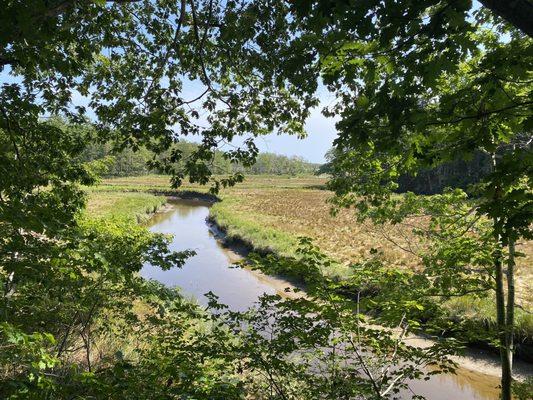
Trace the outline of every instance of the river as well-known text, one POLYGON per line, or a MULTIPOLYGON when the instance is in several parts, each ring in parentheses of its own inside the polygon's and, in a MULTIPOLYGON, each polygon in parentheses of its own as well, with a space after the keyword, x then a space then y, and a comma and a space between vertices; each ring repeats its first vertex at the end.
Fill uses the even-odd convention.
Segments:
MULTIPOLYGON (((147 264, 140 273, 143 277, 156 280, 168 286, 179 286, 183 294, 196 299, 202 306, 207 304, 205 293, 212 292, 219 296, 219 301, 234 310, 242 311, 252 306, 259 296, 265 293, 270 294, 278 293, 283 295, 283 288, 280 281, 243 268, 232 268, 232 264, 240 258, 237 254, 223 247, 212 234, 206 222, 209 212, 209 204, 191 200, 170 201, 167 211, 154 215, 149 224, 150 231, 174 235, 170 248, 175 251, 194 249, 197 254, 189 259, 182 268, 164 271, 147 264)), ((446 374, 435 376, 428 381, 411 381, 410 386, 414 393, 425 396, 429 400, 498 400, 498 381, 496 377, 461 368, 456 375, 446 374)), ((411 398, 411 394, 406 394, 405 399, 411 398)))

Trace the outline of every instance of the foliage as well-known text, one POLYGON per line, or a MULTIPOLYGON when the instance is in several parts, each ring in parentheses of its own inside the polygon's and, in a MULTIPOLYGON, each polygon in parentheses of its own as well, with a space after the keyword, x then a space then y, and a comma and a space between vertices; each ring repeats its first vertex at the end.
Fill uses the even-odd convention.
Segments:
MULTIPOLYGON (((215 157, 215 150, 220 143, 231 142, 235 135, 247 135, 242 146, 226 151, 224 157, 232 163, 239 162, 246 166, 252 163, 258 151, 252 138, 272 132, 304 135, 303 123, 315 101, 310 94, 317 83, 294 75, 288 78, 270 63, 284 49, 266 37, 288 38, 284 16, 288 9, 279 2, 280 8, 236 2, 225 4, 211 1, 177 2, 143 0, 134 2, 27 2, 23 4, 8 2, 2 16, 1 67, 16 77, 13 83, 5 83, 2 87, 2 128, 9 131, 13 138, 23 137, 38 121, 39 115, 62 114, 73 122, 81 122, 89 111, 96 117, 97 137, 102 142, 110 141, 116 151, 129 147, 135 151, 143 147, 157 154, 170 150, 164 160, 153 160, 151 168, 173 174, 173 184, 178 185, 187 174, 193 182, 207 183, 212 174, 208 167, 215 157), (179 149, 171 150, 171 145, 190 135, 200 135, 200 144, 186 161, 179 149), (199 87, 198 94, 188 94, 182 88, 189 82, 199 87), (74 108, 69 105, 77 95, 86 96, 88 105, 75 104, 74 108), (255 35, 253 28, 257 21, 264 27, 261 35, 255 35), (197 107, 205 109, 210 114, 201 119, 197 107), (255 74, 259 69, 263 72, 260 79, 255 74), (184 163, 183 168, 177 164, 181 159, 184 163), (255 14, 259 19, 248 17, 255 14)), ((242 179, 238 175, 224 178, 220 185, 232 184, 242 179)))
MULTIPOLYGON (((166 269, 182 263, 191 252, 169 253, 166 238, 154 235, 122 218, 94 220, 79 217, 86 197, 78 184, 91 185, 107 162, 86 164, 80 159, 89 142, 111 143, 116 153, 126 148, 136 151, 143 148, 156 154, 172 150, 164 158, 152 160, 150 168, 172 173, 175 186, 188 174, 192 182, 207 183, 212 174, 208 166, 213 160, 218 143, 231 140, 236 134, 254 137, 276 129, 281 133, 303 134, 303 121, 315 101, 292 83, 277 79, 269 61, 278 49, 254 35, 252 28, 255 24, 236 3, 147 1, 136 2, 62 1, 3 2, 0 20, 0 66, 3 81, 0 91, 0 225, 0 278, 3 288, 1 309, 2 321, 1 398, 106 398, 179 396, 185 395, 197 398, 231 397, 239 388, 218 378, 223 371, 213 355, 206 367, 201 353, 194 351, 197 344, 208 345, 201 335, 191 334, 193 341, 190 354, 180 350, 191 339, 187 335, 180 344, 174 330, 193 318, 189 314, 161 320, 152 327, 153 342, 132 360, 97 350, 97 341, 112 338, 124 342, 140 328, 133 309, 136 301, 143 302, 166 295, 135 276, 145 261, 166 269), (181 152, 170 147, 179 140, 177 136, 201 135, 201 143, 183 164, 181 152), (202 84, 205 90, 200 96, 183 93, 184 83, 202 84), (160 373, 165 364, 173 380, 185 371, 192 374, 178 382, 162 381, 160 373), (258 64, 270 68, 272 79, 256 79, 253 74, 258 64), (201 121, 194 103, 211 112, 206 121, 201 121), (66 119, 67 127, 48 117, 57 115, 66 119), (93 130, 87 126, 87 116, 92 117, 93 130), (172 353, 161 353, 178 344, 172 353)), ((227 160, 249 166, 258 151, 250 138, 241 147, 224 153, 227 160)), ((215 181, 215 188, 242 180, 241 174, 215 181)), ((271 26, 269 36, 282 34, 278 27, 271 26)))
POLYGON ((530 377, 523 382, 514 382, 513 387, 513 395, 519 400, 527 400, 531 395, 531 393, 533 389, 533 378, 530 377))
MULTIPOLYGON (((460 157, 433 167, 423 167, 419 170, 401 174, 397 178, 397 187, 395 191, 399 193, 412 192, 418 194, 428 195, 441 193, 447 188, 458 188, 466 190, 473 185, 477 184, 490 173, 492 163, 491 159, 487 154, 477 151, 472 155, 472 159, 465 160, 460 157)), ((326 154, 327 163, 323 165, 317 170, 317 174, 327 174, 333 177, 341 178, 345 171, 339 168, 334 168, 335 159, 342 159, 343 155, 338 149, 332 148, 326 154)))
POLYGON ((308 175, 313 174, 318 165, 307 162, 307 161, 302 158, 297 156, 289 157, 272 153, 259 153, 254 164, 247 168, 244 168, 242 172, 246 174, 259 175, 265 174, 270 175, 286 175, 291 176, 308 175))
MULTIPOLYGON (((108 165, 102 175, 108 177, 120 177, 146 175, 152 172, 159 172, 150 169, 149 166, 154 158, 162 162, 172 151, 179 151, 183 159, 175 164, 179 168, 185 168, 185 161, 190 159, 198 149, 199 145, 191 142, 183 141, 172 145, 171 150, 167 150, 158 156, 142 147, 136 151, 127 148, 119 152, 115 152, 110 144, 89 144, 80 157, 85 162, 110 159, 108 165)), ((249 175, 289 175, 293 176, 311 174, 315 171, 316 165, 308 162, 298 156, 291 157, 270 153, 258 153, 253 165, 245 166, 239 163, 232 163, 224 157, 223 151, 215 150, 213 159, 208 166, 210 173, 217 175, 228 175, 234 173, 241 173, 249 175)))
MULTIPOLYGON (((352 300, 338 294, 336 289, 357 282, 332 283, 320 272, 328 269, 331 262, 306 238, 301 238, 298 252, 300 257, 280 259, 271 255, 266 257, 255 256, 251 258, 252 267, 267 271, 278 266, 280 262, 294 265, 288 269, 297 270, 307 277, 306 296, 295 299, 284 299, 279 296, 262 296, 257 309, 241 313, 220 310, 221 306, 212 298, 211 306, 217 311, 213 317, 230 325, 240 340, 242 368, 258 378, 251 382, 260 393, 266 390, 273 392, 273 398, 299 399, 338 398, 342 399, 357 398, 377 399, 393 398, 403 389, 407 388, 409 379, 423 379, 440 372, 453 370, 454 366, 445 356, 457 345, 454 341, 436 342, 427 349, 410 346, 403 341, 409 333, 418 329, 414 317, 424 306, 403 290, 394 290, 406 301, 392 301, 386 304, 387 312, 381 312, 378 319, 372 319, 360 312, 359 298, 352 300), (373 325, 378 321, 384 326, 395 326, 390 329, 373 325), (427 369, 431 364, 436 370, 427 369)), ((376 265, 363 267, 366 277, 376 281, 384 279, 390 283, 389 277, 374 274, 376 265)), ((369 303, 365 306, 368 311, 374 303, 369 303)))
MULTIPOLYGON (((490 279, 474 270, 486 270, 490 260, 494 265, 498 325, 504 369, 504 399, 510 398, 510 361, 513 333, 515 240, 531 237, 531 40, 482 8, 469 18, 470 1, 372 1, 356 3, 340 1, 287 2, 213 1, 33 1, 4 1, 0 18, 0 66, 4 80, 0 89, 0 274, 3 290, 1 337, 2 357, 0 394, 6 398, 88 398, 243 397, 244 382, 235 378, 235 355, 226 330, 215 323, 204 336, 195 323, 206 319, 171 292, 138 279, 136 273, 146 261, 165 269, 182 263, 191 252, 169 253, 168 238, 153 234, 127 220, 90 220, 79 216, 86 197, 79 185, 92 185, 107 161, 85 164, 79 158, 89 142, 112 143, 114 152, 145 149, 155 155, 148 168, 170 174, 173 187, 188 177, 192 183, 213 184, 213 192, 244 180, 241 172, 216 179, 211 168, 219 145, 230 143, 236 135, 243 136, 243 145, 221 155, 228 162, 250 168, 258 153, 254 138, 272 132, 304 136, 304 121, 317 100, 318 75, 340 99, 327 113, 340 115, 338 146, 344 153, 336 166, 346 173, 334 183, 341 205, 357 204, 365 216, 399 223, 411 212, 429 212, 432 219, 427 238, 438 244, 425 255, 424 266, 430 276, 394 300, 407 308, 397 325, 405 333, 412 326, 410 313, 422 311, 427 306, 401 296, 415 294, 433 296, 484 289, 490 279), (497 147, 523 134, 512 150, 496 160, 473 209, 488 220, 477 219, 464 208, 468 203, 462 192, 446 193, 434 203, 406 195, 404 203, 389 196, 399 175, 480 151, 495 155, 497 147), (98 354, 96 340, 118 339, 133 345, 138 332, 147 336, 130 354, 98 354), (189 135, 198 135, 200 143, 187 158, 176 145, 189 135), (135 302, 154 306, 163 317, 137 317, 135 302), (503 261, 508 261, 508 308, 504 309, 503 261), (74 129, 58 124, 55 115, 61 115, 74 129), (198 87, 198 93, 189 93, 185 86, 198 87), (86 129, 89 116, 95 130, 86 129), (486 27, 489 23, 503 36, 486 27)), ((318 290, 315 301, 276 308, 282 335, 264 342, 260 333, 270 320, 247 318, 256 329, 243 335, 243 350, 253 368, 267 373, 267 386, 254 385, 265 398, 274 392, 294 394, 298 384, 306 395, 323 391, 327 395, 381 397, 392 394, 407 378, 421 376, 416 366, 436 362, 447 369, 440 346, 427 353, 405 346, 386 333, 360 326, 360 313, 353 313, 354 304, 343 298, 325 299, 318 290), (363 333, 350 349, 366 379, 359 380, 350 357, 343 359, 351 379, 332 386, 308 369, 313 365, 288 360, 296 348, 315 349, 313 342, 336 345, 335 335, 340 334, 341 344, 352 338, 354 329, 363 333), (378 358, 377 367, 388 361, 397 367, 383 370, 377 381, 361 352, 369 347, 378 358), (277 351, 265 366, 263 355, 277 351), (330 324, 325 332, 316 316, 330 324), (294 327, 309 335, 297 336, 294 327)), ((325 260, 309 245, 303 251, 312 273, 325 260)), ((380 313, 391 324, 400 314, 393 303, 382 299, 380 313)), ((400 287, 411 284, 412 276, 396 271, 390 278, 400 287)), ((241 327, 239 316, 232 325, 241 327)), ((389 277, 385 270, 376 277, 389 277)))
POLYGON ((341 116, 337 126, 340 135, 335 141, 337 152, 331 186, 338 195, 335 203, 340 206, 357 206, 361 216, 399 224, 412 213, 428 212, 442 232, 431 232, 432 245, 442 253, 434 253, 424 264, 425 270, 454 295, 456 290, 476 290, 474 284, 479 280, 479 290, 491 288, 496 292, 497 332, 502 361, 502 398, 510 399, 514 320, 514 290, 515 243, 521 239, 531 239, 532 201, 531 181, 533 164, 531 157, 531 68, 533 39, 482 7, 471 12, 471 1, 458 1, 384 2, 372 1, 367 4, 350 6, 343 1, 333 2, 299 2, 295 6, 303 26, 314 34, 325 33, 324 47, 318 49, 323 78, 329 89, 337 93, 338 101, 325 113, 341 116), (465 195, 442 197, 449 202, 440 211, 408 195, 400 202, 392 196, 401 174, 416 174, 420 169, 435 167, 459 158, 470 159, 481 151, 492 159, 491 173, 484 177, 478 188, 476 202, 470 205, 465 195), (469 216, 460 209, 470 207, 477 216, 491 222, 483 234, 467 222, 469 216), (481 249, 482 261, 468 249, 481 249), (479 270, 480 277, 472 280, 470 271, 479 270), (497 151, 506 144, 509 148, 502 154, 497 151))
MULTIPOLYGON (((469 295, 450 299, 444 305, 444 316, 455 324, 449 328, 458 332, 464 340, 473 343, 481 343, 484 339, 488 342, 493 341, 497 334, 497 323, 494 296, 481 297, 469 295)), ((527 361, 531 359, 530 351, 533 344, 533 315, 521 308, 517 308, 515 318, 515 329, 516 349, 518 353, 524 351, 523 359, 527 361)))
POLYGON ((423 168, 414 175, 405 174, 398 177, 398 187, 397 191, 401 193, 410 192, 418 194, 436 194, 441 193, 447 188, 459 188, 465 190, 478 183, 491 172, 491 161, 489 155, 479 152, 475 152, 470 160, 466 160, 460 159, 444 163, 433 168, 423 168))
MULTIPOLYGON (((211 217, 233 238, 249 243, 259 251, 267 249, 283 256, 295 257, 297 236, 309 235, 321 249, 338 263, 333 263, 323 273, 333 280, 345 280, 354 273, 347 265, 366 260, 374 248, 377 257, 390 269, 419 271, 427 265, 429 276, 439 276, 443 285, 447 281, 459 290, 461 282, 469 286, 461 289, 465 293, 477 288, 473 294, 463 297, 442 285, 441 295, 445 297, 453 296, 443 303, 443 309, 434 315, 427 315, 430 319, 440 315, 452 321, 446 332, 471 343, 493 344, 495 325, 494 297, 485 292, 490 265, 490 248, 477 241, 481 232, 487 235, 487 222, 477 216, 472 208, 476 203, 464 204, 465 197, 459 192, 450 192, 441 195, 424 197, 411 195, 394 196, 397 206, 402 205, 403 220, 384 223, 397 213, 391 202, 387 211, 384 206, 381 214, 375 212, 374 220, 358 221, 357 215, 341 208, 336 216, 329 216, 326 201, 332 195, 329 191, 300 188, 285 188, 284 180, 280 179, 273 187, 252 186, 235 188, 222 192, 220 201, 211 207, 211 217), (466 275, 462 276, 459 267, 468 272, 468 284, 466 275), (469 238, 461 237, 463 231, 468 231, 469 238), (446 228, 457 217, 457 222, 446 228)), ((516 285, 517 305, 526 310, 516 309, 516 346, 520 354, 530 345, 533 332, 528 312, 531 307, 529 283, 532 242, 527 242, 516 249, 526 256, 517 260, 516 285)), ((291 277, 303 282, 307 279, 302 271, 289 269, 295 265, 282 262, 272 266, 273 273, 291 277)), ((308 186, 307 180, 301 184, 308 186)))
POLYGON ((50 239, 43 235, 27 235, 24 257, 12 257, 10 263, 4 264, 0 277, 6 290, 2 307, 4 339, 10 355, 21 354, 17 357, 4 359, 2 366, 2 397, 7 398, 42 398, 46 392, 60 399, 80 383, 97 378, 92 377, 93 365, 99 365, 99 357, 111 357, 105 347, 97 351, 93 346, 106 335, 113 335, 115 318, 131 318, 134 299, 140 297, 145 284, 135 275, 146 261, 165 269, 181 264, 191 252, 175 253, 169 252, 166 237, 151 234, 144 229, 129 222, 82 220, 79 225, 63 233, 60 240, 50 239))

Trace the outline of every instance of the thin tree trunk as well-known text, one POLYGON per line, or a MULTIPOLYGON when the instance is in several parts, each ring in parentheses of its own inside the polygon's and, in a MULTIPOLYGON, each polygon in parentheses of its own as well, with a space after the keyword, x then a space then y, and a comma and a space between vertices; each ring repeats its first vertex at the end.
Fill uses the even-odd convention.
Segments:
POLYGON ((507 313, 506 317, 507 333, 507 343, 508 347, 507 350, 510 366, 511 374, 512 370, 514 343, 514 319, 515 297, 515 284, 514 280, 515 260, 515 243, 514 239, 509 239, 509 251, 507 273, 507 313))
POLYGON ((496 285, 496 298, 497 324, 499 339, 502 371, 501 384, 501 400, 511 400, 511 392, 510 388, 511 384, 511 361, 509 357, 508 347, 508 336, 505 300, 504 285, 504 275, 503 271, 501 246, 498 239, 498 246, 499 246, 494 255, 494 261, 496 285))
MULTIPOLYGON (((503 247, 502 238, 498 231, 499 220, 495 216, 493 220, 493 225, 495 240, 497 247, 493 255, 495 275, 496 293, 496 313, 500 352, 502 374, 501 379, 501 400, 512 400, 511 392, 512 372, 511 370, 510 345, 508 341, 510 332, 508 322, 509 320, 505 303, 503 260, 503 247)), ((494 201, 499 201, 501 197, 501 188, 496 185, 494 195, 494 201)), ((492 154, 493 169, 496 169, 496 154, 492 154)), ((514 308, 514 300, 511 305, 514 308)))

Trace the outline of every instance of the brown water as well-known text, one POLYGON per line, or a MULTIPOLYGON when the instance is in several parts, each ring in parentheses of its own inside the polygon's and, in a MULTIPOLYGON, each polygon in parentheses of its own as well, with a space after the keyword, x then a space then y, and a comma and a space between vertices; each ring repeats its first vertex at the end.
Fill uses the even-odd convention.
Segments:
MULTIPOLYGON (((254 302, 264 293, 271 294, 283 292, 273 281, 246 269, 230 267, 239 258, 235 253, 222 247, 210 231, 206 223, 209 212, 208 204, 195 201, 180 200, 169 202, 172 206, 169 211, 155 215, 150 222, 150 230, 161 233, 174 235, 170 248, 175 251, 193 249, 198 253, 188 260, 182 268, 164 271, 147 264, 140 273, 143 277, 156 280, 166 285, 180 287, 184 295, 195 298, 200 304, 207 305, 205 294, 211 291, 219 297, 219 301, 232 309, 241 311, 253 306, 254 302)), ((429 381, 415 381, 410 384, 411 390, 416 394, 425 396, 429 400, 498 400, 498 378, 465 369, 459 369, 456 375, 436 375, 429 381)), ((404 393, 401 398, 410 399, 413 393, 404 393)))
POLYGON ((174 236, 170 249, 176 251, 188 249, 195 250, 197 254, 189 259, 182 268, 165 271, 147 264, 140 272, 143 277, 153 279, 172 287, 179 286, 184 295, 195 298, 201 305, 207 305, 205 294, 211 291, 217 295, 221 303, 227 305, 233 310, 243 311, 249 308, 264 293, 275 294, 276 290, 265 282, 259 276, 241 268, 232 268, 232 264, 238 259, 237 255, 229 250, 222 247, 210 231, 206 223, 206 218, 209 213, 208 205, 197 201, 182 200, 171 202, 172 207, 170 211, 154 215, 151 221, 150 230, 174 236))

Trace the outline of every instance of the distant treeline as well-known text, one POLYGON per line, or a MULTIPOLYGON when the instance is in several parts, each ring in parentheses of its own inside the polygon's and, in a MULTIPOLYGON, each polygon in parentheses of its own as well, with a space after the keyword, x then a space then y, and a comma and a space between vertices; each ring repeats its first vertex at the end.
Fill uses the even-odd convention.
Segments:
POLYGON ((399 186, 397 191, 401 193, 408 192, 412 192, 418 194, 428 195, 440 193, 446 188, 456 188, 467 189, 469 185, 477 183, 490 173, 491 169, 491 159, 489 155, 478 151, 471 160, 458 159, 454 161, 446 163, 430 169, 423 169, 418 172, 416 176, 408 175, 404 175, 400 176, 398 182, 399 186))
MULTIPOLYGON (((490 174, 492 170, 492 159, 490 155, 479 151, 474 151, 472 159, 466 160, 459 158, 451 162, 445 163, 437 167, 419 170, 416 176, 404 175, 399 178, 399 192, 405 192, 410 191, 419 194, 434 194, 441 193, 446 187, 455 188, 467 189, 469 185, 478 183, 490 174)), ((496 158, 504 158, 513 152, 516 147, 532 149, 533 139, 533 135, 528 132, 516 134, 509 143, 498 146, 496 153, 496 158)))
MULTIPOLYGON (((397 193, 412 192, 416 194, 429 195, 442 193, 445 188, 456 188, 467 189, 469 185, 480 182, 491 170, 491 159, 489 155, 478 151, 471 160, 458 159, 435 167, 422 169, 415 175, 404 174, 399 177, 397 193)), ((326 153, 326 158, 328 162, 320 166, 317 170, 316 174, 327 174, 334 175, 334 170, 331 164, 334 162, 336 150, 332 149, 326 153)))
MULTIPOLYGON (((319 164, 313 164, 300 157, 295 156, 291 157, 270 153, 259 153, 255 164, 249 167, 245 167, 239 164, 234 164, 224 158, 222 152, 216 152, 213 162, 210 168, 214 174, 226 174, 238 172, 255 175, 263 174, 276 175, 296 175, 313 174, 319 168, 319 164)), ((117 152, 113 151, 113 147, 110 143, 98 144, 93 143, 86 148, 81 157, 83 161, 88 162, 98 160, 106 160, 107 167, 104 176, 110 177, 144 175, 151 173, 158 173, 159 171, 151 169, 148 165, 150 161, 154 159, 153 153, 143 147, 136 151, 127 149, 117 152)), ((186 160, 197 148, 197 144, 183 141, 174 145, 174 149, 179 149, 183 155, 181 160, 186 160)), ((162 153, 161 157, 166 156, 162 153)))

